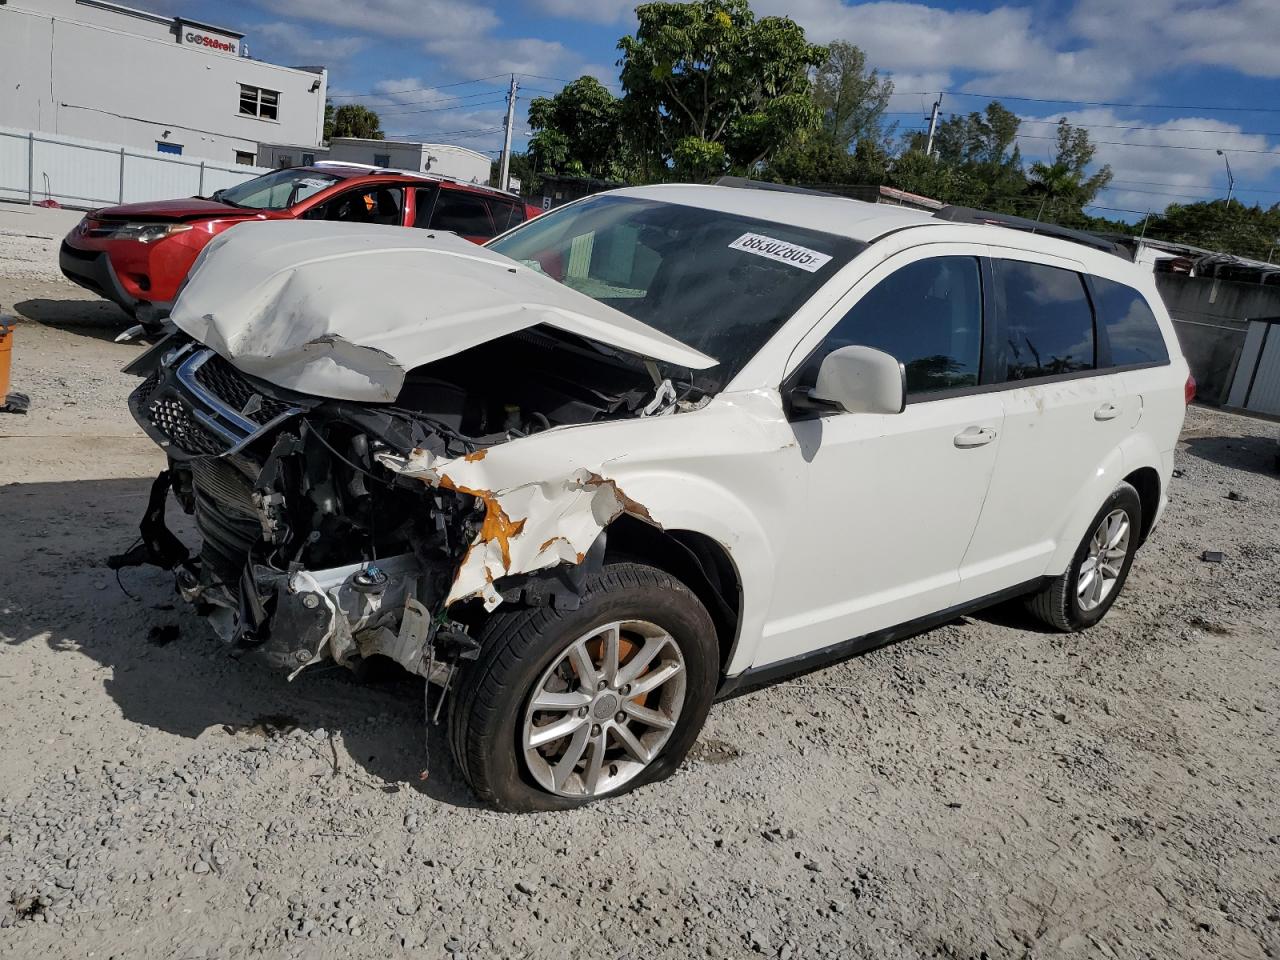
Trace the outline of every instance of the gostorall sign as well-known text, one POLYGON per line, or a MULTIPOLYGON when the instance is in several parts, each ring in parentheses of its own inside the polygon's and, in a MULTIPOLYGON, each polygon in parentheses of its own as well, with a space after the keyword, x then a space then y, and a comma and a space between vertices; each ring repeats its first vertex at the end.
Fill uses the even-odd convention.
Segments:
POLYGON ((236 53, 238 49, 237 42, 195 31, 186 31, 182 37, 186 43, 214 50, 230 53, 236 53))

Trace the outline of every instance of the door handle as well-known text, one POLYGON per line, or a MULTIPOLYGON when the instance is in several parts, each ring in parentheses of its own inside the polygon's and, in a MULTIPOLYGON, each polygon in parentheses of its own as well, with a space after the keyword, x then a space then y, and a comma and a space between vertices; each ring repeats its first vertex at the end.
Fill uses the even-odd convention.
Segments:
POLYGON ((954 437, 954 446, 962 449, 979 447, 994 441, 997 437, 997 432, 994 428, 970 426, 954 437))
POLYGON ((1093 416, 1096 421, 1108 421, 1114 419, 1119 416, 1120 412, 1119 406, 1112 402, 1107 402, 1096 409, 1093 416))

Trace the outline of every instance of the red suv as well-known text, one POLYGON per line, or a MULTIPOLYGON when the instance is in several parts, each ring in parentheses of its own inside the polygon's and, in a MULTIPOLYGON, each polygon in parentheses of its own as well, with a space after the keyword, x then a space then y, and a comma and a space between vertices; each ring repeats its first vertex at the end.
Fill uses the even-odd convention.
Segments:
POLYGON ((241 222, 280 219, 311 219, 409 226, 451 231, 479 244, 541 212, 511 195, 495 189, 416 174, 334 163, 278 170, 216 192, 210 197, 131 204, 90 211, 63 241, 60 252, 60 267, 66 278, 119 304, 129 315, 145 323, 165 317, 196 256, 212 237, 241 222))

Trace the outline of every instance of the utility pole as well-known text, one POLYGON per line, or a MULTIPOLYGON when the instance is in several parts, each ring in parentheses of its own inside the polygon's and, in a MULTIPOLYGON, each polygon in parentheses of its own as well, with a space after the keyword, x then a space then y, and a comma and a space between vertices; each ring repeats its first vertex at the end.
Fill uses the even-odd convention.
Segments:
POLYGON ((935 133, 943 94, 939 93, 937 100, 933 104, 929 123, 926 150, 926 156, 932 156, 935 133))
POLYGON ((512 139, 515 109, 518 86, 514 74, 512 74, 507 100, 507 112, 505 122, 504 144, 502 148, 498 188, 505 192, 508 190, 512 139))

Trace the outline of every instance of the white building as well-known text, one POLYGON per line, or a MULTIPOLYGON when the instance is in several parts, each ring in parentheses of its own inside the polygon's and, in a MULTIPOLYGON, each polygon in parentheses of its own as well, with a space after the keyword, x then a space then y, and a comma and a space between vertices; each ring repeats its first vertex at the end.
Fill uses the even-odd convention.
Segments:
POLYGON ((492 159, 485 154, 457 145, 338 137, 333 139, 327 148, 280 143, 260 143, 256 163, 263 167, 284 167, 305 165, 324 160, 353 163, 418 172, 427 172, 463 181, 488 185, 492 159))
POLYGON ((320 144, 328 75, 322 67, 285 67, 247 59, 243 33, 180 17, 171 18, 100 0, 0 0, 0 125, 116 143, 130 147, 229 162, 254 163, 260 141, 320 144))

